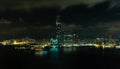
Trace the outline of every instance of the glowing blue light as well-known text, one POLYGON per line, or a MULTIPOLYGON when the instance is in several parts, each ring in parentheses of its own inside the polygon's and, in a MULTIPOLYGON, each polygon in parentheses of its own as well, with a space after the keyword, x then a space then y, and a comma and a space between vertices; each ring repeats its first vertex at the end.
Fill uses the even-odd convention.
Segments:
POLYGON ((59 51, 59 49, 55 47, 51 48, 50 47, 50 51, 53 53, 55 53, 59 51))
POLYGON ((52 37, 50 41, 52 45, 57 45, 58 43, 58 39, 54 39, 52 37))

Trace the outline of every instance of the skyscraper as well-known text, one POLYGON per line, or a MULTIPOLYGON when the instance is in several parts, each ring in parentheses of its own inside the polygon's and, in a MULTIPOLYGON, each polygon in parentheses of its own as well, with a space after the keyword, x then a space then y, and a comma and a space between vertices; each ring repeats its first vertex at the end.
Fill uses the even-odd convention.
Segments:
POLYGON ((64 34, 63 45, 64 46, 72 46, 73 44, 73 35, 69 34, 64 34))
POLYGON ((56 19, 56 37, 59 41, 59 43, 61 43, 62 37, 61 38, 62 34, 62 26, 60 18, 60 16, 57 16, 56 19))

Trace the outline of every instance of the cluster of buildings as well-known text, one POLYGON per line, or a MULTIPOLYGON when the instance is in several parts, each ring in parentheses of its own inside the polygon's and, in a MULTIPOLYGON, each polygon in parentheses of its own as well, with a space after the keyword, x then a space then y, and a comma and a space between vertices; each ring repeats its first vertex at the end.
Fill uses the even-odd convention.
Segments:
POLYGON ((78 32, 72 31, 67 31, 63 30, 62 25, 60 18, 60 16, 57 16, 56 21, 56 36, 50 39, 44 39, 38 40, 27 38, 20 39, 16 39, 4 40, 0 42, 2 45, 18 45, 16 46, 20 45, 25 46, 23 45, 33 46, 38 49, 39 49, 39 47, 51 46, 52 48, 52 46, 55 47, 61 46, 66 47, 81 46, 92 46, 101 47, 99 46, 106 47, 113 47, 117 46, 117 48, 120 44, 120 43, 119 39, 107 38, 103 38, 99 37, 101 38, 98 37, 94 39, 86 39, 88 38, 84 39, 80 39, 79 34, 78 32))
POLYGON ((50 40, 51 46, 62 46, 66 47, 79 46, 92 46, 101 47, 99 46, 106 47, 112 47, 119 46, 120 45, 119 41, 120 43, 119 39, 111 38, 103 38, 99 37, 92 39, 94 38, 90 39, 86 39, 88 38, 82 40, 80 39, 79 34, 78 32, 72 31, 73 32, 69 31, 64 31, 62 27, 62 22, 61 24, 60 16, 57 16, 56 21, 56 38, 53 39, 53 38, 50 40))
POLYGON ((14 39, 4 40, 0 42, 2 45, 27 45, 36 43, 36 40, 34 39, 27 38, 24 38, 20 39, 14 39))
POLYGON ((55 38, 50 40, 51 45, 57 45, 58 43, 58 46, 72 46, 77 44, 78 39, 78 35, 75 33, 74 33, 67 31, 63 31, 62 24, 60 18, 60 16, 57 16, 56 21, 56 37, 55 38))

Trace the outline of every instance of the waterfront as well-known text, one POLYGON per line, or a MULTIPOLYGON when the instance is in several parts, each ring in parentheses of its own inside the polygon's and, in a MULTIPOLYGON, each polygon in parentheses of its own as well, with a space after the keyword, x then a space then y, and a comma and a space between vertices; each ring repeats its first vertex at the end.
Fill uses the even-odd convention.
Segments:
POLYGON ((95 69, 102 69, 115 68, 120 68, 119 64, 120 60, 120 51, 119 49, 115 49, 111 48, 110 50, 110 48, 102 50, 103 49, 98 49, 93 47, 89 47, 85 46, 87 47, 77 47, 69 48, 71 47, 63 48, 51 48, 48 50, 43 50, 34 52, 32 51, 19 50, 19 51, 6 48, 2 47, 0 47, 1 50, 0 55, 0 69, 41 69, 39 68, 46 69, 86 69, 90 68, 95 69))

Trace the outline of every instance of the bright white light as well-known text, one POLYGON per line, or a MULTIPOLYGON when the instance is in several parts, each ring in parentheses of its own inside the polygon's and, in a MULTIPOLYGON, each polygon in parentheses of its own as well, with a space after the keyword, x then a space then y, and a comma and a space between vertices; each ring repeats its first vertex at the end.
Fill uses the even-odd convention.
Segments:
POLYGON ((116 46, 115 48, 120 48, 120 46, 116 46))
POLYGON ((106 48, 111 48, 111 46, 103 46, 106 48))

